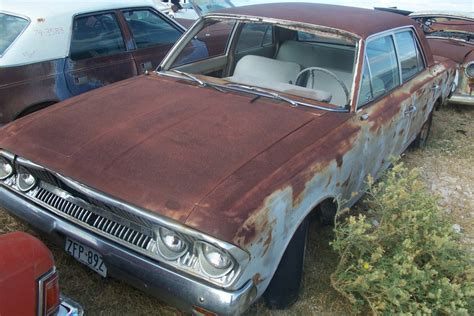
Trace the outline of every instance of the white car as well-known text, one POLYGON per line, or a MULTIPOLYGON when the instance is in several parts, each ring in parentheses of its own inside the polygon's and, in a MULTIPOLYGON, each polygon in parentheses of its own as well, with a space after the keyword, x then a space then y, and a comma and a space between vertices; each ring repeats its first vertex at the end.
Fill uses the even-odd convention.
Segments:
POLYGON ((102 1, 77 1, 61 0, 36 2, 21 1, 3 1, 0 7, 0 94, 0 126, 32 112, 81 93, 155 69, 170 48, 184 32, 184 28, 154 8, 154 3, 150 0, 102 1))

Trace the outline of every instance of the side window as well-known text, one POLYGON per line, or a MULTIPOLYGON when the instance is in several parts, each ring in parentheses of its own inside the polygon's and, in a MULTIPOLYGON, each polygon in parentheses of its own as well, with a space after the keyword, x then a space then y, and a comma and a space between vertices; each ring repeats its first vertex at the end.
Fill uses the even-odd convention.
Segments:
POLYGON ((182 34, 178 29, 173 26, 153 11, 144 9, 132 10, 123 12, 126 21, 133 35, 137 48, 144 48, 153 46, 174 44, 182 34))
POLYGON ((251 49, 272 45, 273 41, 273 29, 271 25, 265 24, 261 24, 249 23, 244 25, 241 32, 237 43, 236 50, 237 53, 251 49))
POLYGON ((107 13, 74 18, 72 36, 70 50, 70 58, 73 60, 80 60, 95 57, 106 56, 125 51, 125 44, 118 23, 114 14, 112 13, 107 13))
POLYGON ((395 34, 395 37, 397 45, 397 50, 399 57, 401 66, 402 74, 402 81, 404 82, 410 79, 417 73, 423 69, 424 65, 414 37, 412 31, 404 31, 395 34))
POLYGON ((367 45, 366 50, 366 54, 371 77, 372 97, 375 99, 391 90, 399 85, 400 83, 398 64, 393 41, 391 34, 371 41, 367 45))

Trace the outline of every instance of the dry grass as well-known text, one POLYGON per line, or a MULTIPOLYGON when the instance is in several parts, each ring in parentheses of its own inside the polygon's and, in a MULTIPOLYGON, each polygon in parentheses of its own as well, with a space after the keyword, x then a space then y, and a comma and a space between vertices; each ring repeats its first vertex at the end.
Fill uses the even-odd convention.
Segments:
MULTIPOLYGON (((462 107, 446 107, 435 113, 434 123, 428 147, 425 151, 416 150, 407 153, 403 160, 410 166, 420 167, 424 178, 432 192, 442 196, 440 204, 463 229, 464 236, 463 240, 473 251, 474 213, 473 203, 474 177, 473 167, 474 159, 474 145, 473 141, 474 129, 474 108, 462 107)), ((112 279, 105 280, 67 255, 60 249, 46 241, 53 252, 60 273, 62 292, 82 303, 87 315, 181 315, 179 311, 160 302, 156 299, 140 292, 122 282, 112 279)), ((251 315, 346 315, 352 312, 350 304, 331 288, 329 278, 337 263, 337 256, 331 251, 329 243, 333 236, 331 229, 321 227, 315 222, 311 228, 302 292, 299 301, 290 309, 283 311, 268 311, 262 302, 257 302, 246 314, 251 315)), ((14 219, 4 211, 0 209, 0 234, 11 231, 20 230, 35 234, 28 226, 14 219)))

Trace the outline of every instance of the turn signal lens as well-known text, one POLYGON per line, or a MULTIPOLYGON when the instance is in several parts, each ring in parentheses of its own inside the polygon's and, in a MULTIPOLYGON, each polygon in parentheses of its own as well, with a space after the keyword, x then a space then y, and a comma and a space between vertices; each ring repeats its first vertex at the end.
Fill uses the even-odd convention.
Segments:
POLYGON ((59 309, 60 301, 59 278, 57 272, 56 272, 43 282, 43 305, 44 315, 50 316, 51 315, 56 315, 59 309))

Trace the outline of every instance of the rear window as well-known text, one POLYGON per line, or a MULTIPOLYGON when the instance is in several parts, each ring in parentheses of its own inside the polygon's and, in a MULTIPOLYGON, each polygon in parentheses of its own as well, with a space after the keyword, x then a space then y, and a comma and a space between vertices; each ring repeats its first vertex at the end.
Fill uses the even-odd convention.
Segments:
POLYGON ((0 13, 0 57, 4 54, 7 49, 23 31, 28 25, 29 21, 23 18, 2 13, 0 13))

